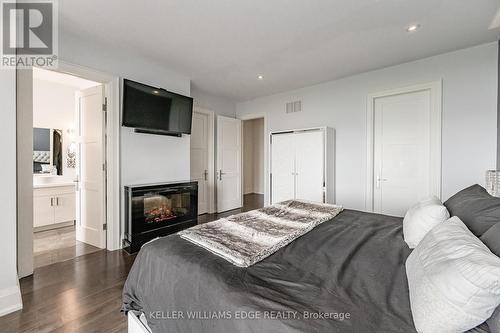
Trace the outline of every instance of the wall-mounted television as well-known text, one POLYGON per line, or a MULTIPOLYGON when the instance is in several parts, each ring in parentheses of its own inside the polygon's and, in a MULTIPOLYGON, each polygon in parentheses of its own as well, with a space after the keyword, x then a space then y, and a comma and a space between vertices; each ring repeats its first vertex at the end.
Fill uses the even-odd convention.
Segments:
POLYGON ((124 79, 123 88, 123 105, 122 126, 134 128, 136 132, 178 136, 191 133, 191 128, 193 105, 193 98, 170 92, 164 89, 150 86, 126 79, 124 79))

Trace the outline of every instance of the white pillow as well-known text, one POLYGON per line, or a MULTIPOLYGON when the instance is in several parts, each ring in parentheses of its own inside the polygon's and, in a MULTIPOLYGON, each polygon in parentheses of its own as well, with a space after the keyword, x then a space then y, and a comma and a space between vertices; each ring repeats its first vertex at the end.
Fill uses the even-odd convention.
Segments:
POLYGON ((418 244, 431 229, 448 219, 450 215, 447 209, 437 197, 433 196, 418 203, 410 208, 406 214, 403 221, 403 231, 404 239, 410 248, 415 248, 418 244))
POLYGON ((495 255, 475 236, 468 229, 457 216, 452 218, 432 229, 409 256, 406 262, 406 269, 408 280, 411 310, 417 331, 421 333, 445 333, 464 332, 477 326, 487 320, 500 303, 500 258, 495 255))

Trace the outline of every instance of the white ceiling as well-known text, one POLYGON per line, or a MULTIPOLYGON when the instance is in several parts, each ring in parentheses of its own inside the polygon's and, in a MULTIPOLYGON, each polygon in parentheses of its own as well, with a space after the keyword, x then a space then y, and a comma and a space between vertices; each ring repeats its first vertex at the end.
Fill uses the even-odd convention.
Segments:
POLYGON ((150 58, 164 62, 166 66, 190 77, 195 87, 203 91, 240 101, 297 88, 458 49, 500 39, 500 0, 244 0, 152 0, 148 1, 126 0, 65 0, 59 2, 61 29, 138 52, 150 58), (421 23, 421 29, 415 33, 406 33, 405 27, 413 23, 421 23), (265 75, 263 80, 256 80, 259 74, 265 75))

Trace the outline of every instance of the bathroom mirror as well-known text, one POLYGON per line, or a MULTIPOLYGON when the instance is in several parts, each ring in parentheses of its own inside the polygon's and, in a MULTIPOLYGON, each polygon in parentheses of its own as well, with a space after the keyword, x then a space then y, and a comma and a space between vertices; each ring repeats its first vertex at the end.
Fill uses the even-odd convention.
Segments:
POLYGON ((33 173, 38 174, 45 174, 62 175, 63 167, 62 163, 63 145, 62 130, 45 128, 33 128, 33 173))

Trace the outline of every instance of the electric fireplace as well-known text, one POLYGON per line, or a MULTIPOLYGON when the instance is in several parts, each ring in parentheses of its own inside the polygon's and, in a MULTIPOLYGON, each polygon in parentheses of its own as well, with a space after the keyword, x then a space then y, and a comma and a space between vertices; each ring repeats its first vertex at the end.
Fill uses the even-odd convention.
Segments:
POLYGON ((197 195, 198 191, 197 186, 197 182, 173 182, 171 183, 125 186, 125 207, 126 219, 125 228, 124 247, 127 252, 132 253, 137 252, 144 243, 159 236, 163 236, 174 233, 197 224, 197 195))

